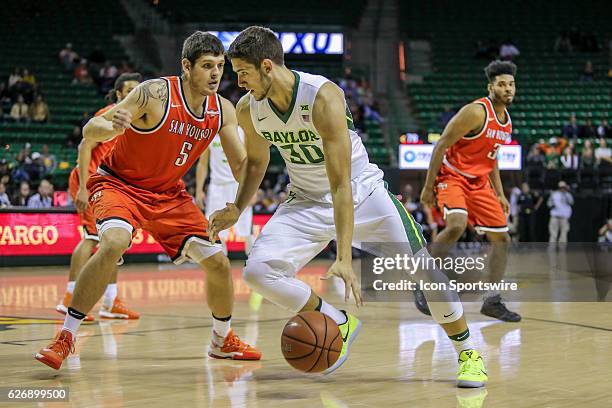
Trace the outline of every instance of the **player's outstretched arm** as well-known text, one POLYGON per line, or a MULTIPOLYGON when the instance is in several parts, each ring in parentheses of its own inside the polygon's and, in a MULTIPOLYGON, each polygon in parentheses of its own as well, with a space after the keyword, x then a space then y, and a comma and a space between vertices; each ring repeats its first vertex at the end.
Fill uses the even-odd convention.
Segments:
POLYGON ((329 269, 327 277, 337 276, 343 279, 345 283, 345 301, 348 300, 349 294, 352 291, 357 304, 362 304, 359 284, 352 269, 352 243, 354 224, 354 211, 351 178, 351 156, 352 152, 346 117, 344 94, 341 89, 329 81, 320 88, 316 97, 313 110, 313 124, 321 136, 324 151, 326 170, 330 186, 334 211, 334 222, 336 227, 337 245, 337 254, 336 261, 329 269))
POLYGON ((235 179, 240 182, 242 167, 246 161, 246 151, 244 143, 240 139, 238 132, 238 124, 236 115, 236 111, 232 103, 228 100, 220 96, 223 114, 223 124, 220 133, 221 144, 235 179))
POLYGON ((122 133, 129 127, 132 122, 142 119, 150 110, 155 105, 164 105, 168 98, 168 89, 167 82, 162 79, 155 79, 141 83, 129 93, 127 97, 102 115, 90 119, 83 129, 83 138, 97 142, 101 142, 112 138, 122 133))
POLYGON ((427 174, 426 181, 421 194, 421 201, 424 206, 431 207, 434 201, 433 192, 435 180, 437 176, 447 149, 453 145, 463 137, 472 133, 478 132, 482 128, 483 124, 486 119, 486 115, 482 106, 478 104, 468 104, 461 109, 451 120, 447 125, 443 132, 442 136, 436 144, 433 151, 427 174))
POLYGON ((245 137, 246 159, 242 167, 242 171, 239 180, 239 187, 234 203, 227 203, 227 207, 214 213, 210 217, 208 233, 213 240, 219 232, 230 227, 236 223, 242 211, 246 208, 257 191, 265 175, 270 157, 269 149, 270 143, 262 137, 258 135, 254 127, 250 116, 249 97, 247 93, 238 103, 236 107, 236 113, 238 124, 245 132, 245 137))

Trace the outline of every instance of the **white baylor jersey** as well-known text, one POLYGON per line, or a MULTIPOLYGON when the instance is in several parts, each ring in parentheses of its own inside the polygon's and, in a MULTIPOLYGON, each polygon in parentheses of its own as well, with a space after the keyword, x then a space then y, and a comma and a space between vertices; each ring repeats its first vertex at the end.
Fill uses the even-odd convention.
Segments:
MULTIPOLYGON (((210 176, 210 182, 216 184, 226 184, 233 183, 238 184, 233 175, 226 156, 222 148, 221 141, 221 137, 218 133, 208 147, 210 154, 209 158, 210 176)), ((238 127, 238 133, 241 141, 244 142, 244 133, 242 128, 238 127)))
MULTIPOLYGON (((277 147, 286 164, 291 184, 289 189, 316 201, 331 202, 331 196, 329 183, 326 171, 322 140, 312 122, 313 105, 318 91, 329 80, 325 77, 296 71, 292 71, 295 76, 296 80, 289 109, 284 115, 277 110, 268 98, 258 101, 250 95, 250 110, 252 122, 258 134, 266 139, 277 147)), ((379 180, 382 178, 382 173, 375 164, 370 164, 367 152, 354 128, 352 121, 352 116, 345 103, 346 117, 349 130, 348 135, 351 141, 352 151, 352 181, 367 173, 379 180)), ((354 189, 354 199, 359 202, 362 197, 363 189, 354 189)))

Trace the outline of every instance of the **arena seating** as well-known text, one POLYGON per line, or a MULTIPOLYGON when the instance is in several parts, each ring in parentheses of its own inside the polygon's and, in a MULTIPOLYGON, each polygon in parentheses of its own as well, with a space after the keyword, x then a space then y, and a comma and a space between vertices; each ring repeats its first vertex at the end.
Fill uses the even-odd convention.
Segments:
POLYGON ((434 71, 421 83, 409 84, 408 89, 422 126, 430 132, 440 133, 439 119, 445 104, 454 109, 487 93, 483 69, 489 61, 474 58, 476 40, 503 42, 510 38, 517 46, 522 54, 515 61, 518 67, 517 80, 517 96, 511 110, 515 136, 522 142, 528 143, 541 139, 560 135, 562 127, 572 113, 576 113, 579 126, 589 117, 597 125, 603 117, 610 119, 612 82, 607 80, 608 54, 606 50, 598 53, 558 53, 553 50, 556 38, 562 30, 575 27, 584 32, 595 34, 601 47, 609 29, 605 1, 590 2, 588 7, 568 0, 555 3, 555 20, 551 19, 547 3, 522 0, 504 3, 483 5, 475 1, 457 2, 446 0, 436 0, 429 2, 400 2, 402 34, 406 40, 425 38, 431 40, 434 71), (588 59, 594 64, 595 82, 580 82, 579 78, 588 59))
POLYGON ((72 85, 73 73, 65 71, 58 59, 58 53, 69 41, 77 53, 85 58, 98 45, 109 60, 116 64, 128 59, 118 42, 112 36, 132 31, 131 23, 125 14, 119 1, 113 0, 101 3, 70 0, 60 0, 52 2, 41 2, 33 0, 9 0, 3 2, 3 23, 0 27, 0 78, 5 80, 15 67, 26 68, 36 77, 39 88, 49 106, 51 123, 40 124, 0 123, 0 132, 3 145, 8 145, 0 155, 11 160, 27 141, 32 143, 34 152, 44 143, 48 144, 51 152, 69 164, 68 168, 57 170, 52 180, 61 187, 66 185, 67 176, 76 159, 76 149, 63 147, 66 137, 81 120, 84 111, 93 113, 106 103, 94 85, 72 85))

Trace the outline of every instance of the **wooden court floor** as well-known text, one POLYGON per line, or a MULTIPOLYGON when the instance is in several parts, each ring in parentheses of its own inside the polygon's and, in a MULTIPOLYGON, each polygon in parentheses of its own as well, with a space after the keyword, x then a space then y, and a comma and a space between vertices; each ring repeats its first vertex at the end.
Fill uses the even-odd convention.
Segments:
MULTIPOLYGON (((205 304, 202 274, 195 266, 145 265, 127 265, 120 270, 119 294, 126 303, 143 314, 139 321, 98 321, 81 327, 76 354, 70 357, 58 373, 33 360, 34 353, 48 342, 63 320, 53 309, 63 295, 66 279, 66 267, 10 268, 0 271, 0 387, 69 387, 71 401, 51 403, 7 403, 0 406, 73 407, 334 407, 566 407, 612 407, 612 322, 609 303, 535 303, 510 304, 525 317, 520 324, 501 323, 479 314, 479 303, 465 304, 471 332, 485 357, 490 380, 485 390, 459 390, 454 387, 456 353, 441 329, 426 316, 421 315, 411 303, 369 303, 359 310, 348 304, 348 309, 358 314, 364 323, 347 363, 331 377, 303 375, 290 368, 283 359, 279 345, 281 331, 290 314, 265 301, 258 305, 239 276, 241 263, 235 262, 234 267, 236 298, 233 326, 241 337, 261 348, 264 360, 257 362, 213 361, 205 355, 211 329, 210 313, 205 304)), ((299 275, 336 305, 342 305, 337 284, 318 279, 330 263, 316 260, 299 275)))

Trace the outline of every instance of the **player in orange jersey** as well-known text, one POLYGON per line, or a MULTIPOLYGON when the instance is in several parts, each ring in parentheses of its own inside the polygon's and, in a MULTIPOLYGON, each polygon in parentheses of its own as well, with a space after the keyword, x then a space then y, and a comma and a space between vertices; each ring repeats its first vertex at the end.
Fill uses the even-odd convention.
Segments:
POLYGON ((185 40, 182 51, 182 77, 164 77, 142 83, 123 100, 101 116, 92 118, 84 128, 84 138, 98 142, 119 136, 114 148, 102 161, 95 175, 91 176, 87 185, 100 239, 99 248, 80 272, 62 330, 51 343, 36 354, 36 359, 57 370, 74 347, 76 332, 86 315, 103 293, 109 281, 116 262, 128 248, 135 230, 140 227, 149 232, 177 264, 192 259, 206 271, 207 300, 213 316, 212 338, 208 353, 211 357, 256 360, 261 359, 261 353, 235 336, 230 326, 234 295, 229 260, 223 253, 220 245, 207 235, 208 222, 185 189, 182 177, 200 157, 218 132, 234 176, 240 174, 240 168, 246 157, 245 149, 238 136, 236 114, 233 105, 216 93, 223 73, 225 58, 222 42, 213 35, 197 31, 185 40))
MULTIPOLYGON (((515 80, 516 66, 511 62, 493 61, 485 68, 489 95, 464 106, 447 125, 433 152, 421 198, 421 202, 426 206, 432 206, 436 197, 438 207, 443 211, 447 226, 433 241, 432 256, 442 256, 460 238, 469 222, 479 233, 484 233, 493 245, 489 265, 491 282, 499 282, 503 276, 507 261, 507 246, 510 241, 506 217, 509 211, 509 204, 504 193, 497 162, 497 154, 500 146, 511 141, 512 123, 507 108, 512 103, 516 91, 515 80)), ((504 321, 517 322, 521 320, 520 314, 509 311, 501 301, 501 294, 492 291, 485 293, 481 313, 504 321)), ((415 297, 417 308, 424 313, 429 314, 429 309, 422 293, 417 291, 415 297)))
MULTIPOLYGON (((84 138, 79 145, 77 165, 72 171, 69 178, 69 191, 77 209, 83 230, 83 237, 72 253, 67 289, 63 301, 56 306, 56 310, 62 314, 66 314, 71 301, 78 273, 88 260, 99 241, 97 233, 95 219, 92 209, 88 204, 89 195, 86 185, 90 175, 95 174, 98 167, 103 158, 113 147, 117 139, 116 137, 102 142, 96 142, 84 138)), ((115 268, 104 294, 103 304, 99 312, 100 317, 115 319, 139 319, 139 314, 127 308, 120 300, 117 295, 117 268, 115 268)), ((124 73, 116 79, 114 88, 110 91, 106 98, 110 104, 96 112, 95 116, 102 115, 127 96, 142 80, 142 76, 138 73, 124 73)), ((87 314, 85 321, 94 321, 93 315, 87 314)))

